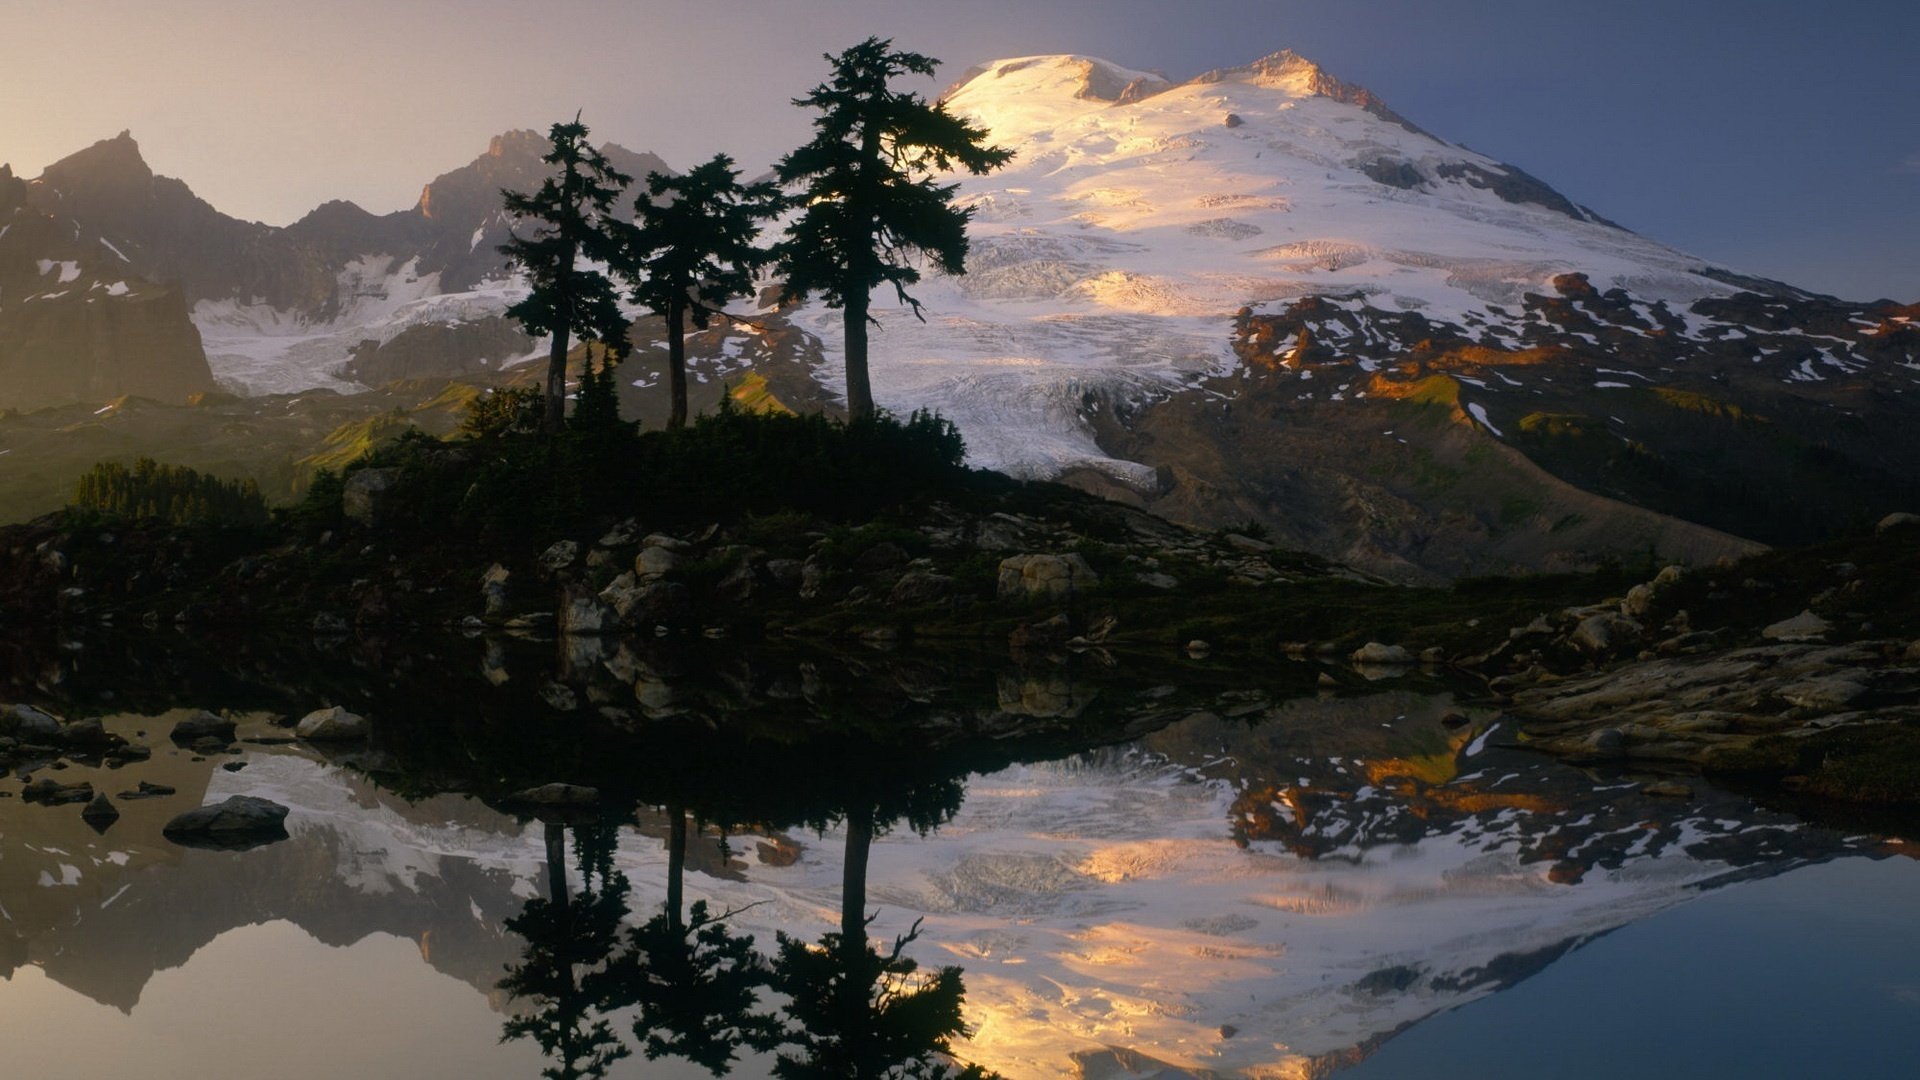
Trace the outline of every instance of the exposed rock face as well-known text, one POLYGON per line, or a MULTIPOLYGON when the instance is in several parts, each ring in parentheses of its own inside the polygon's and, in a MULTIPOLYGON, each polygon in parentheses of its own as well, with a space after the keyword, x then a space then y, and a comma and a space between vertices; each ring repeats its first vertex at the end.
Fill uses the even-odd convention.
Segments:
POLYGON ((12 196, 0 191, 0 408, 30 409, 78 401, 99 403, 128 394, 177 403, 216 387, 181 290, 145 277, 99 229, 99 222, 78 218, 66 204, 37 207, 9 171, 0 183, 12 196))
POLYGON ((530 354, 534 343, 517 325, 504 317, 490 316, 475 320, 451 324, 433 323, 411 326, 386 342, 369 340, 354 348, 342 372, 354 381, 375 386, 398 380, 456 377, 497 370, 503 362, 530 354))

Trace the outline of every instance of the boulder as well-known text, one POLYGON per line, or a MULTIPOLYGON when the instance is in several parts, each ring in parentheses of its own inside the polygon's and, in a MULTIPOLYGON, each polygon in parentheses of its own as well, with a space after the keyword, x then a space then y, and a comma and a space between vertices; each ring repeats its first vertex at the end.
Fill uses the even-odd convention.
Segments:
POLYGON ((1831 629, 1831 623, 1808 610, 1791 618, 1771 624, 1762 630, 1762 636, 1767 639, 1788 642, 1807 642, 1822 641, 1831 629))
POLYGON ((21 793, 24 801, 55 805, 90 802, 94 797, 94 791, 91 784, 86 782, 70 785, 62 784, 55 780, 43 777, 27 784, 21 793))
POLYGON ((1639 622, 1623 616, 1603 613, 1582 618, 1569 637, 1569 642, 1577 649, 1590 656, 1605 656, 1634 646, 1640 639, 1644 629, 1639 622))
POLYGON ((343 486, 342 501, 342 512, 347 518, 367 527, 377 527, 391 518, 392 506, 391 494, 399 483, 399 471, 395 469, 360 469, 350 475, 343 486))
POLYGON ((1920 514, 1908 512, 1895 512, 1885 516, 1876 524, 1876 532, 1884 533, 1897 529, 1920 527, 1920 514))
POLYGON ((370 723, 366 718, 337 706, 310 712, 298 722, 294 731, 299 738, 318 742, 331 741, 340 742, 361 740, 367 738, 370 732, 370 723))
POLYGON ((103 833, 122 816, 105 792, 99 792, 81 812, 82 819, 99 833, 103 833))
POLYGON ((176 723, 170 734, 171 741, 181 745, 190 745, 203 738, 215 738, 224 743, 231 743, 236 737, 237 726, 235 722, 206 711, 201 711, 176 723))
POLYGON ((630 574, 623 574, 601 592, 598 599, 609 607, 613 619, 608 627, 647 628, 663 625, 676 626, 689 621, 693 607, 690 593, 686 586, 678 582, 654 580, 642 582, 630 574))
POLYGON ((57 738, 61 728, 59 720, 49 714, 25 705, 0 706, 0 735, 12 736, 24 743, 45 743, 57 738))
POLYGON ((288 838, 284 822, 290 809, 267 799, 249 796, 233 796, 221 803, 206 805, 176 816, 163 827, 163 835, 181 846, 204 847, 239 850, 288 838))
POLYGON ((124 743, 123 739, 106 731, 100 720, 89 718, 70 722, 63 726, 59 733, 58 740, 61 745, 77 750, 100 751, 112 748, 124 743))
POLYGON ((634 567, 635 575, 644 580, 656 579, 674 572, 680 567, 683 561, 682 556, 675 550, 666 546, 649 544, 636 557, 634 567))
POLYGON ((1415 661, 1414 657, 1405 647, 1377 642, 1369 642, 1349 655, 1350 662, 1357 664, 1386 665, 1412 665, 1415 661))
POLYGON ((1072 595, 1098 585, 1099 578, 1081 555, 1072 553, 1067 555, 1031 554, 1011 556, 1000 562, 998 570, 997 595, 1003 600, 1072 595))
POLYGON ((549 576, 557 574, 573 566, 579 559, 579 543, 569 540, 563 540, 550 545, 538 558, 537 563, 541 570, 549 576))

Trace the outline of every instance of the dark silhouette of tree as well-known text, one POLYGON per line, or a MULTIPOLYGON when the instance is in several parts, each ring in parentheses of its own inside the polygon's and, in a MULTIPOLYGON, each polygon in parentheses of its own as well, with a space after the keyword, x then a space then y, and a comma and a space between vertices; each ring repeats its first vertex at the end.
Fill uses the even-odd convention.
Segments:
MULTIPOLYGON (((919 936, 919 922, 882 952, 870 946, 865 900, 870 847, 879 824, 892 816, 871 802, 846 809, 846 845, 841 928, 814 943, 780 934, 771 987, 787 999, 785 1045, 773 1068, 774 1075, 784 1080, 983 1080, 990 1075, 976 1065, 961 1066, 951 1060, 951 1040, 968 1034, 962 1015, 964 989, 960 967, 946 966, 925 973, 904 951, 919 936)), ((901 805, 917 828, 930 828, 959 805, 960 784, 951 781, 907 796, 901 805)))
POLYGON ((617 267, 622 255, 617 226, 611 215, 615 200, 632 181, 587 142, 589 130, 576 116, 574 121, 553 124, 550 130, 551 150, 542 160, 558 168, 534 193, 502 192, 507 213, 538 228, 530 237, 516 233, 499 249, 528 274, 532 290, 527 297, 507 309, 532 336, 552 335, 541 432, 552 436, 564 428, 566 361, 573 338, 602 343, 609 361, 616 362, 627 351, 629 323, 619 310, 615 288, 606 275, 585 262, 617 267))
POLYGON ((687 815, 681 806, 669 806, 669 857, 667 895, 662 911, 629 934, 627 951, 616 970, 623 1001, 639 1008, 632 1031, 649 1061, 669 1056, 685 1058, 717 1076, 726 1074, 742 1048, 768 1050, 777 1044, 780 1026, 773 1016, 759 1010, 759 995, 771 978, 766 963, 753 948, 753 936, 732 934, 725 921, 729 914, 713 915, 704 901, 694 903, 690 917, 683 917, 684 876, 689 829, 687 815))
POLYGON ((581 826, 574 831, 583 887, 571 894, 567 883, 564 825, 547 823, 548 896, 530 899, 519 915, 506 921, 506 927, 528 942, 521 963, 510 968, 498 986, 514 999, 531 1003, 532 1010, 504 1022, 502 1040, 532 1039, 553 1062, 541 1071, 548 1080, 597 1080, 631 1052, 614 1033, 604 1014, 621 1007, 616 965, 610 962, 619 941, 630 885, 625 877, 611 869, 614 829, 609 826, 581 826))
POLYGON ((849 418, 858 421, 874 412, 868 368, 869 293, 882 284, 892 284, 899 300, 922 318, 920 304, 906 290, 922 277, 913 260, 925 257, 946 274, 962 274, 968 246, 966 227, 972 211, 951 204, 958 185, 935 183, 931 175, 958 166, 980 175, 1006 164, 1013 156, 1009 150, 986 145, 987 132, 914 93, 892 90, 890 80, 901 75, 931 75, 939 61, 915 53, 894 51, 889 40, 870 38, 838 55, 827 55, 832 75, 794 104, 818 110, 812 140, 788 154, 776 167, 780 182, 798 187, 802 209, 775 250, 789 299, 820 294, 829 306, 843 309, 849 418))
POLYGON ((631 234, 630 273, 632 298, 662 316, 666 324, 671 402, 668 428, 684 427, 688 413, 684 330, 688 321, 701 330, 732 299, 751 291, 755 273, 771 261, 771 253, 755 244, 761 222, 777 214, 784 204, 776 185, 766 182, 741 186, 731 158, 722 154, 680 176, 649 172, 646 197, 637 202, 638 221, 631 234))

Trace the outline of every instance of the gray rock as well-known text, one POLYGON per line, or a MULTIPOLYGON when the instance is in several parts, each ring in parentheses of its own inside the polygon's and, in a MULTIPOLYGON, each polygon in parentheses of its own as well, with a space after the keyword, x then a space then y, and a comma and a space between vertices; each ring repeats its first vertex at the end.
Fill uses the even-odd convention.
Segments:
POLYGON ((643 580, 656 579, 674 572, 683 564, 683 557, 674 549, 666 546, 649 544, 635 558, 634 573, 643 580))
POLYGON ((1596 614, 1582 619, 1569 637, 1570 644, 1584 653, 1594 656, 1603 656, 1635 646, 1643 635, 1643 627, 1636 620, 1613 614, 1596 614))
POLYGON ((1238 533, 1230 533, 1224 535, 1223 539, 1227 545, 1240 551, 1258 554, 1270 552, 1274 549, 1272 544, 1238 533))
POLYGON ((537 562, 542 571, 549 575, 557 574, 573 566, 579 559, 579 543, 569 540, 563 540, 550 545, 539 557, 537 562))
POLYGON ((123 743, 122 739, 106 731, 100 720, 89 718, 70 722, 62 727, 57 740, 63 745, 70 748, 95 751, 107 749, 123 743))
POLYGON ((1778 691, 1780 698, 1797 707, 1827 712, 1843 709, 1866 694, 1867 688, 1858 678, 1845 675, 1834 675, 1809 680, 1791 685, 1778 691))
POLYGON ((370 732, 370 723, 366 718, 335 705, 309 713, 299 721, 295 728, 295 733, 299 738, 318 742, 333 741, 340 742, 361 740, 367 738, 370 732))
POLYGON ((122 816, 105 792, 99 792, 81 812, 81 819, 102 833, 122 816))
POLYGON ((778 585, 785 588, 797 588, 801 584, 805 565, 801 560, 791 559, 770 559, 765 563, 764 568, 769 578, 778 585))
POLYGON ((90 802, 95 796, 91 783, 86 782, 70 785, 62 784, 55 780, 43 777, 27 784, 21 793, 24 801, 55 805, 90 802))
POLYGON ((399 471, 395 469, 362 469, 351 474, 344 484, 342 498, 342 512, 347 518, 367 527, 376 527, 385 523, 391 515, 391 495, 399 481, 399 471))
POLYGON ((321 612, 315 615, 311 623, 311 630, 317 634, 345 634, 350 626, 344 618, 334 613, 326 612, 321 612))
POLYGON ((163 835, 181 846, 245 849, 287 838, 285 821, 290 809, 267 799, 249 796, 234 796, 221 803, 203 806, 176 816, 163 828, 163 835))
POLYGON ((1762 630, 1762 636, 1767 639, 1788 642, 1807 642, 1823 640, 1832 627, 1828 621, 1810 611, 1804 611, 1797 616, 1769 625, 1762 630))
POLYGON ((1416 660, 1405 647, 1377 642, 1369 642, 1354 651, 1348 656, 1350 661, 1357 664, 1387 665, 1412 665, 1416 660))
POLYGON ((1648 583, 1631 587, 1621 605, 1621 613, 1628 617, 1637 619, 1645 616, 1652 609, 1656 596, 1656 588, 1648 583))
POLYGON ((1178 579, 1170 575, 1156 571, 1136 575, 1136 580, 1143 585, 1164 591, 1171 591, 1179 586, 1178 579))
POLYGON ((46 713, 26 705, 0 706, 0 734, 12 736, 26 743, 43 743, 57 738, 61 728, 60 720, 46 713))
POLYGON ((170 735, 171 740, 177 744, 190 745, 199 739, 211 737, 226 743, 232 742, 236 736, 237 726, 235 722, 206 711, 201 711, 175 723, 170 735))
POLYGON ((1002 600, 1071 595, 1095 587, 1100 579, 1079 553, 1065 555, 1033 554, 1011 556, 1000 563, 998 570, 997 594, 1002 600))

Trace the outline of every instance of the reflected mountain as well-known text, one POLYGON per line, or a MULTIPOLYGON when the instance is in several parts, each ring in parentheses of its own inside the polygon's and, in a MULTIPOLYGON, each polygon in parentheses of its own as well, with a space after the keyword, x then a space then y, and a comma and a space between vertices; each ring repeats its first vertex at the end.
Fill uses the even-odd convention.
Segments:
POLYGON ((277 668, 267 647, 150 649, 118 686, 97 670, 111 643, 9 657, 7 692, 69 716, 92 715, 155 754, 118 770, 75 763, 58 775, 117 793, 149 780, 178 788, 176 797, 130 802, 103 837, 80 821, 79 808, 0 799, 0 972, 31 965, 95 1000, 133 1011, 147 982, 233 928, 282 919, 333 945, 387 932, 418 941, 423 961, 489 995, 511 1035, 542 1047, 551 1077, 632 1076, 671 1059, 714 1075, 931 1076, 975 1065, 1008 1076, 1316 1076, 1335 1071, 1419 1019, 1514 984, 1598 935, 1721 886, 1844 855, 1892 851, 1875 837, 1842 837, 1695 781, 1678 789, 1578 771, 1509 747, 1498 715, 1430 680, 1321 691, 1318 665, 1282 663, 1260 673, 1081 660, 1026 668, 999 658, 797 649, 717 653, 634 642, 585 653, 542 642, 452 639, 411 655, 376 644, 298 645, 277 668), (287 804, 290 840, 248 853, 186 851, 158 835, 172 812, 239 793, 287 804), (337 702, 374 718, 375 742, 346 752, 271 743, 286 716, 337 702), (240 753, 202 758, 164 743, 162 704, 221 708, 242 719, 240 753), (531 817, 514 793, 556 780, 599 788, 600 808, 586 819, 531 817))

